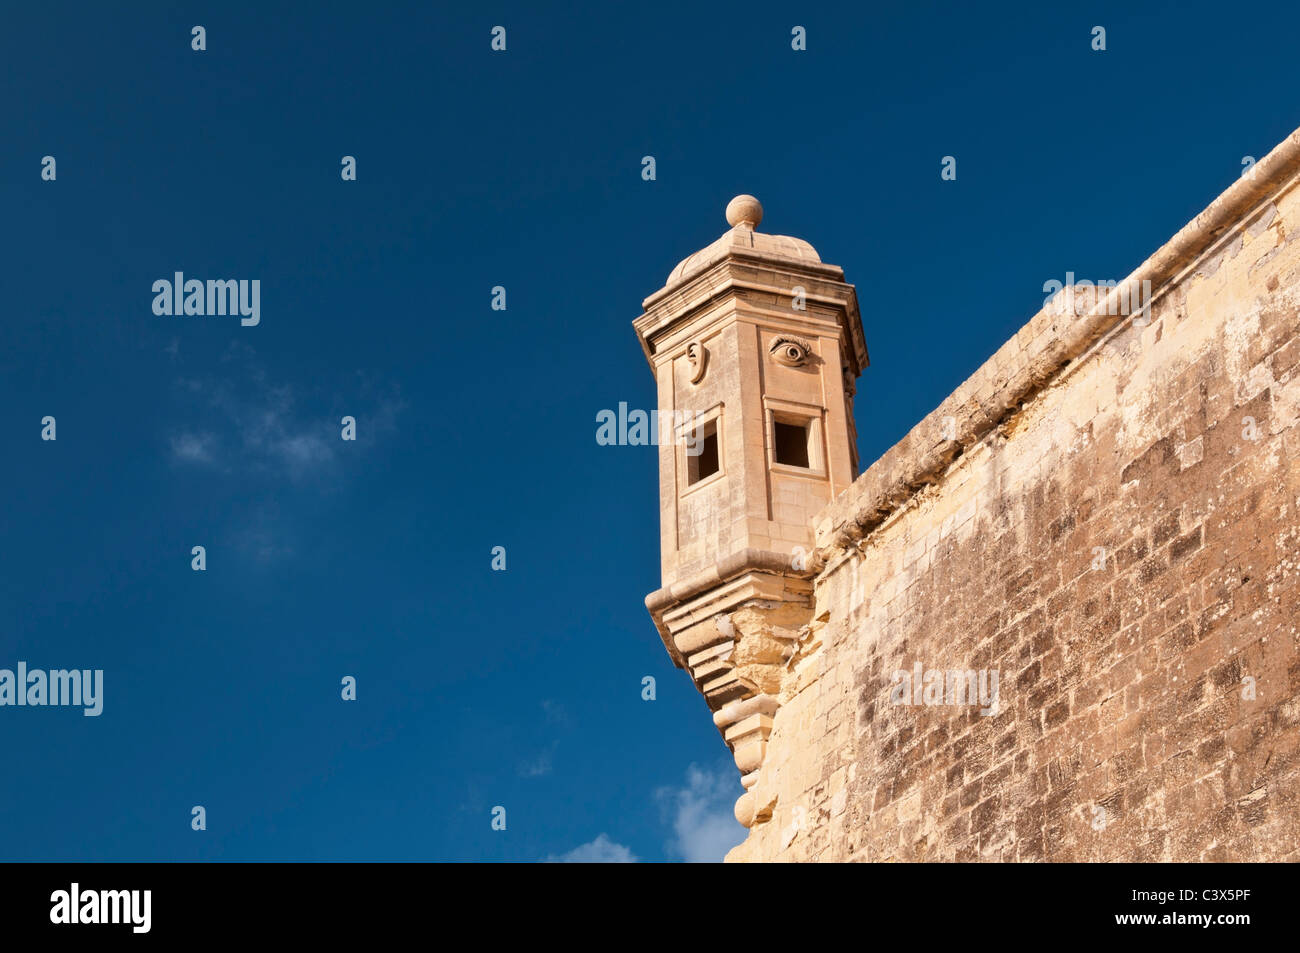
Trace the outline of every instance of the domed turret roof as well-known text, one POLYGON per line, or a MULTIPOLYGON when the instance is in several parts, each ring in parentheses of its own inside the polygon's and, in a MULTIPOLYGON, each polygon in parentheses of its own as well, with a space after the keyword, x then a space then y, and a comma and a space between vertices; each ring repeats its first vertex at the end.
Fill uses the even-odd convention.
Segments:
POLYGON ((739 195, 727 205, 726 216, 731 228, 711 244, 682 260, 671 272, 666 283, 672 285, 692 274, 696 273, 734 252, 741 252, 810 263, 822 263, 819 255, 810 243, 794 237, 760 233, 755 230, 762 219, 762 206, 753 196, 739 195))

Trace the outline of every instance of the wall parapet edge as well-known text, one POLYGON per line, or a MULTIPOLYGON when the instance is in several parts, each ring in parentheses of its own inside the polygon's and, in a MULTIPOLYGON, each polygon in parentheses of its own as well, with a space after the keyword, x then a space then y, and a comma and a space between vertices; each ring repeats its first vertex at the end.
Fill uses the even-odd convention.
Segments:
POLYGON ((1230 234, 1248 225, 1257 206, 1290 190, 1300 175, 1300 132, 1296 130, 1255 165, 1253 174, 1240 178, 1082 316, 1069 315, 1045 306, 963 383, 813 518, 818 563, 827 564, 876 529, 925 487, 940 482, 951 463, 999 427, 1058 378, 1104 336, 1133 316, 1143 282, 1149 282, 1151 298, 1159 297, 1230 234))

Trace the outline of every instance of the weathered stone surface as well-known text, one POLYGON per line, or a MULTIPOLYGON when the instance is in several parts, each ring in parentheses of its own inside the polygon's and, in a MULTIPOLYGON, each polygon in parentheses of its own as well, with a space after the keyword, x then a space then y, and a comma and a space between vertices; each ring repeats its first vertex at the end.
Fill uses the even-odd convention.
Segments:
MULTIPOLYGON (((817 558, 791 584, 815 573, 810 600, 799 589, 721 607, 734 634, 724 676, 740 686, 714 717, 747 777, 736 814, 751 831, 729 860, 1295 860, 1300 859, 1300 274, 1300 133, 1294 135, 1135 272, 1130 282, 1151 281, 1155 299, 1148 315, 1125 313, 1098 295, 1079 316, 1045 309, 908 436, 807 521, 817 558)), ((707 600, 708 583, 689 598, 707 600)))

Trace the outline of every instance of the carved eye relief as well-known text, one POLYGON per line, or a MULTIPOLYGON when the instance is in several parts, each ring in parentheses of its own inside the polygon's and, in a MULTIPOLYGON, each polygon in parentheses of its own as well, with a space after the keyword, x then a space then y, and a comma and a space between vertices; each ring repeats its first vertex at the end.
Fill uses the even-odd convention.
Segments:
POLYGON ((782 344, 777 353, 777 359, 784 363, 795 364, 801 363, 805 356, 803 349, 795 344, 782 344))
POLYGON ((770 348, 770 353, 774 360, 783 365, 792 367, 801 366, 807 362, 812 348, 807 342, 795 338, 781 337, 775 340, 770 348))

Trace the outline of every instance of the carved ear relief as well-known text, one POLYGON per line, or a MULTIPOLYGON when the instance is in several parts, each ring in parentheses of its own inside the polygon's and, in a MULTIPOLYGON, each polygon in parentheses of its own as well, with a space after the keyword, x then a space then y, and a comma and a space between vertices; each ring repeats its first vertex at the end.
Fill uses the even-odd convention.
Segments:
POLYGON ((697 384, 704 378, 708 359, 708 350, 700 341, 693 341, 687 345, 686 355, 692 371, 690 380, 692 384, 697 384))
POLYGON ((780 336, 775 339, 770 347, 769 352, 775 361, 783 365, 793 367, 801 366, 808 362, 811 352, 811 344, 803 339, 787 336, 780 336))

